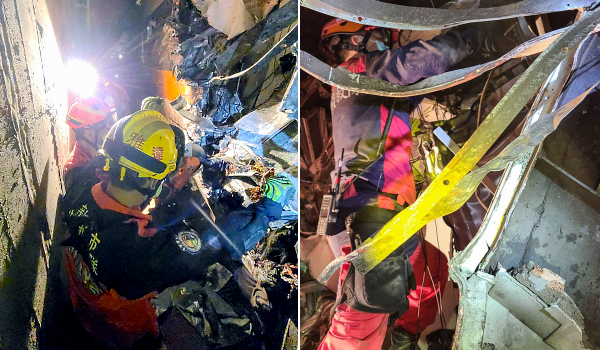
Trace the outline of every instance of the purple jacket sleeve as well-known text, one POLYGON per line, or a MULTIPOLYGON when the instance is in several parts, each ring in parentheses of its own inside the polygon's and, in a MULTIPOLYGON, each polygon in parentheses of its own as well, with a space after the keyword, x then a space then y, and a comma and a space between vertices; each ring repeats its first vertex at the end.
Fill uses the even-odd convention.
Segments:
POLYGON ((411 84, 423 78, 440 74, 448 70, 448 68, 465 58, 468 54, 468 48, 465 42, 458 32, 451 31, 444 35, 439 35, 428 41, 419 40, 394 50, 380 51, 372 52, 366 55, 365 66, 365 74, 370 77, 376 78, 401 85, 406 85, 411 84))

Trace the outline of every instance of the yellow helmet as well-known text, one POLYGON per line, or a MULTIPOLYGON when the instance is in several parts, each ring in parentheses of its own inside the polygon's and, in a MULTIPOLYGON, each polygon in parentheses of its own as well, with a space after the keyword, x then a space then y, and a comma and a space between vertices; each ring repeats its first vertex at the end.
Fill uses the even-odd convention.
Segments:
POLYGON ((160 112, 151 110, 142 110, 118 121, 109 131, 99 152, 106 158, 106 171, 119 169, 121 181, 132 175, 127 172, 132 170, 137 178, 148 178, 163 180, 168 173, 176 169, 177 156, 178 154, 175 141, 175 134, 165 118, 160 112))

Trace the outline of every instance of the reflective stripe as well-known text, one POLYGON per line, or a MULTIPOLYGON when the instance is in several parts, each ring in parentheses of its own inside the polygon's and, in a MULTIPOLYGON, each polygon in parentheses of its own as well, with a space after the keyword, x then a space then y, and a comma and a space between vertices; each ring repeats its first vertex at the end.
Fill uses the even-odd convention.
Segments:
MULTIPOLYGON (((124 144, 123 143, 122 150, 122 154, 121 158, 128 160, 143 168, 148 170, 150 172, 159 174, 164 172, 167 168, 167 164, 164 163, 150 156, 134 147, 124 144)), ((120 164, 122 161, 120 158, 120 164)))

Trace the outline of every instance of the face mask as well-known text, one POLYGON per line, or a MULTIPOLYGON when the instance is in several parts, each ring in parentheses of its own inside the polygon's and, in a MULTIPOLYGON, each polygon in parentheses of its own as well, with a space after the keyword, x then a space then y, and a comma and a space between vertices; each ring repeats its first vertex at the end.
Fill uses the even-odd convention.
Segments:
POLYGON ((383 29, 374 29, 351 35, 336 35, 332 37, 326 45, 326 49, 330 54, 332 56, 346 52, 345 56, 335 59, 342 62, 348 60, 348 56, 355 57, 358 53, 365 54, 369 52, 390 50, 390 48, 387 43, 387 30, 383 29))
MULTIPOLYGON (((384 51, 389 49, 389 48, 385 42, 378 40, 374 42, 376 44, 378 52, 379 51, 384 51)), ((371 42, 373 42, 372 40, 368 41, 371 42)))
POLYGON ((376 29, 371 32, 371 33, 365 46, 369 52, 374 51, 384 51, 390 49, 390 48, 385 40, 386 36, 383 31, 376 29))

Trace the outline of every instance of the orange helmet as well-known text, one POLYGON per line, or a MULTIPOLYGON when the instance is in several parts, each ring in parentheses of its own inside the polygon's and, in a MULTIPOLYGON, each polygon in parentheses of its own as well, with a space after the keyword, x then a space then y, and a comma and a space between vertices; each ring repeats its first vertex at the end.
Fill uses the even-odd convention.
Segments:
POLYGON ((322 30, 321 35, 321 40, 333 35, 338 34, 352 34, 357 32, 365 26, 361 24, 337 18, 332 20, 325 24, 322 30))
POLYGON ((88 98, 76 100, 71 106, 68 113, 66 122, 75 130, 89 127, 108 119, 112 120, 113 110, 101 99, 94 97, 90 97, 88 98))
POLYGON ((365 25, 337 18, 332 20, 325 24, 321 32, 321 38, 319 46, 321 52, 332 61, 339 63, 339 57, 337 57, 336 51, 340 49, 363 51, 363 45, 353 45, 346 43, 339 43, 332 46, 331 43, 334 36, 339 35, 350 35, 355 34, 364 29, 369 29, 365 25))

